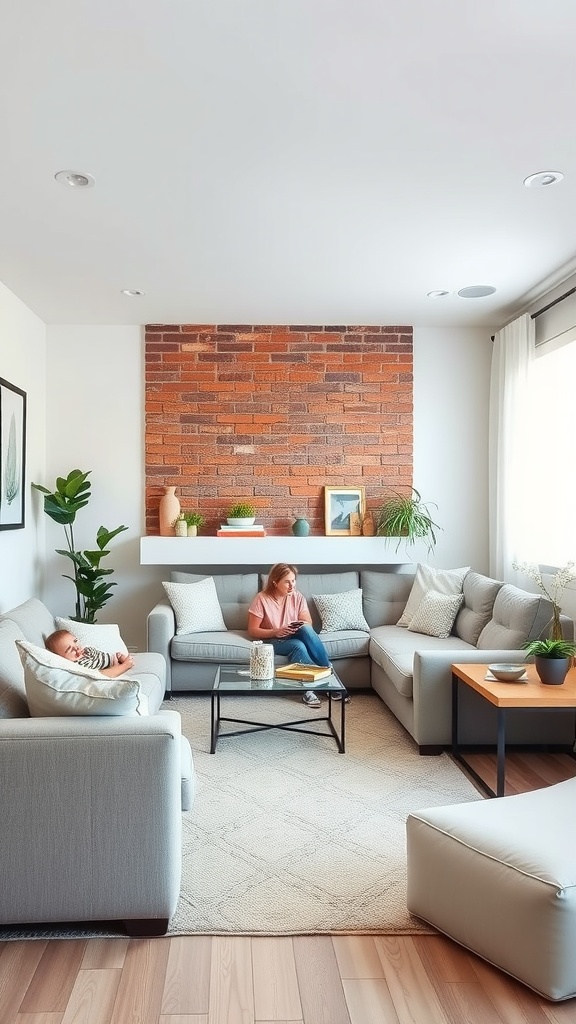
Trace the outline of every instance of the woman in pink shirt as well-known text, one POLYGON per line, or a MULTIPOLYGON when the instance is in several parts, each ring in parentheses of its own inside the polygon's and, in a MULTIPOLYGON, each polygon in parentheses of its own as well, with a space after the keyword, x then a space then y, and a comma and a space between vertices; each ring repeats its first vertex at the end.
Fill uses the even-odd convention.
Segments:
MULTIPOLYGON (((286 563, 277 563, 270 569, 266 585, 251 603, 248 614, 248 634, 253 639, 259 639, 272 644, 275 653, 285 656, 288 661, 330 667, 330 663, 326 649, 313 627, 310 612, 305 598, 296 589, 297 568, 286 563)), ((307 691, 302 698, 308 706, 319 707, 321 702, 313 691, 307 691)))

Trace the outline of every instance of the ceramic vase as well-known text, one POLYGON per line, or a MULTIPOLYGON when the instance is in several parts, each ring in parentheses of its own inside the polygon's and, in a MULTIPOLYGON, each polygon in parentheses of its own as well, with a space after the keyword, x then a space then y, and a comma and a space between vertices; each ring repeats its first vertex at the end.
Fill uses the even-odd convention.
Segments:
POLYGON ((164 495, 161 497, 159 505, 159 522, 160 536, 174 536, 174 522, 179 515, 181 510, 179 500, 175 493, 175 487, 165 487, 164 495))
POLYGON ((197 525, 189 525, 187 528, 187 536, 192 537, 198 536, 197 535, 198 528, 197 525))
POLYGON ((374 518, 372 513, 366 513, 362 521, 362 532, 363 536, 375 536, 375 525, 374 518))
POLYGON ((174 532, 177 537, 187 537, 187 526, 185 521, 178 519, 174 525, 174 532))
POLYGON ((298 517, 300 518, 296 518, 292 526, 292 533, 296 536, 302 537, 304 536, 308 536, 310 531, 310 526, 307 519, 298 517))

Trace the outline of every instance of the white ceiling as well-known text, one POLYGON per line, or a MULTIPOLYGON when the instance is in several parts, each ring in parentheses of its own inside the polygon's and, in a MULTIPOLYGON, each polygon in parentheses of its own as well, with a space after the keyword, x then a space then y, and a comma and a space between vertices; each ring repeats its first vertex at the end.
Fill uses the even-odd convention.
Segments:
POLYGON ((544 290, 542 282, 557 284, 576 268, 576 4, 569 0, 240 0, 2 0, 0 7, 0 280, 47 323, 223 323, 500 325, 544 290), (62 168, 91 173, 96 187, 79 191, 55 183, 54 174, 62 168), (562 170, 565 181, 547 188, 525 189, 522 178, 542 169, 562 170), (491 298, 462 299, 454 293, 476 283, 498 288, 491 298), (143 289, 145 296, 133 300, 121 294, 123 288, 143 289), (444 299, 426 298, 430 289, 447 289, 444 299))

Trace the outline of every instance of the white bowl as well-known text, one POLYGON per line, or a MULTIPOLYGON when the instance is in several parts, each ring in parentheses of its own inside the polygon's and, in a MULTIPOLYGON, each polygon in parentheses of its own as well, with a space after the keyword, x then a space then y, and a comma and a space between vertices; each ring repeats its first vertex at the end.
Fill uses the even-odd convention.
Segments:
POLYGON ((489 670, 496 679, 500 681, 507 681, 519 679, 526 671, 526 664, 506 664, 502 663, 489 665, 489 670))
POLYGON ((227 524, 232 527, 240 528, 254 525, 255 521, 255 517, 232 518, 228 517, 227 520, 227 524))

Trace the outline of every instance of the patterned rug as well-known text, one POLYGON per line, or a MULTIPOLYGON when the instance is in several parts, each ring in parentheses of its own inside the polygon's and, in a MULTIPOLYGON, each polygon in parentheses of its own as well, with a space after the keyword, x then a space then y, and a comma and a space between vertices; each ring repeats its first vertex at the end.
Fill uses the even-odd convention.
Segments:
MULTIPOLYGON (((411 916, 406 909, 405 821, 408 813, 418 808, 483 799, 447 754, 422 758, 406 733, 375 693, 359 693, 347 707, 346 754, 339 754, 333 739, 274 729, 220 740, 215 755, 209 755, 209 698, 205 695, 177 697, 165 706, 180 711, 184 732, 191 741, 198 781, 194 808, 183 816, 183 875, 180 901, 168 934, 239 934, 258 935, 362 933, 369 934, 428 933, 432 930, 411 916)), ((298 698, 284 697, 223 699, 222 713, 233 717, 278 722, 321 714, 305 707, 298 698)), ((19 938, 118 936, 119 931, 62 925, 53 927, 0 929, 0 939, 19 938)))

